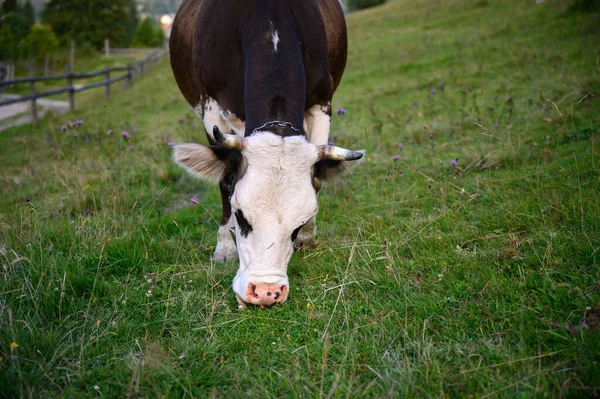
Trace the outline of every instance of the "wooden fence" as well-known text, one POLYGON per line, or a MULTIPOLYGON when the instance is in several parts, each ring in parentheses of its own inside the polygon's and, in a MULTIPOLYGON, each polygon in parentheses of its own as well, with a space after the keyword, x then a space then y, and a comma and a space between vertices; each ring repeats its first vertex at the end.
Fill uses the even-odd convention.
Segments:
POLYGON ((150 54, 143 60, 134 64, 130 64, 125 67, 116 67, 88 73, 70 73, 63 75, 55 76, 22 78, 4 81, 0 82, 0 90, 5 87, 11 87, 15 85, 28 83, 30 88, 30 94, 16 98, 4 100, 0 100, 0 107, 23 102, 31 101, 31 110, 33 123, 38 124, 38 118, 36 104, 37 99, 64 93, 68 93, 69 111, 75 111, 75 94, 87 90, 104 86, 106 99, 110 99, 110 84, 125 80, 125 87, 129 86, 133 78, 138 75, 142 76, 150 67, 168 55, 168 49, 158 49, 150 54), (54 80, 66 80, 66 87, 56 89, 39 93, 35 89, 35 83, 43 81, 51 81, 54 80), (85 79, 95 77, 105 75, 105 80, 83 86, 78 86, 74 85, 74 81, 78 79, 85 79), (124 72, 123 74, 111 78, 110 75, 115 72, 124 72))

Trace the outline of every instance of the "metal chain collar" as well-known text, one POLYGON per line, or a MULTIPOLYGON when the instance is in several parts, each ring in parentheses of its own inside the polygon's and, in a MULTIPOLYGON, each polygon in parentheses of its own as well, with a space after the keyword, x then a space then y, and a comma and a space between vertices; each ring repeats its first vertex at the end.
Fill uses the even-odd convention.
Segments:
POLYGON ((259 127, 253 130, 252 134, 253 134, 259 131, 262 131, 269 127, 276 126, 286 128, 288 128, 292 130, 299 135, 302 135, 302 132, 293 126, 292 123, 288 122, 276 121, 270 121, 259 127))

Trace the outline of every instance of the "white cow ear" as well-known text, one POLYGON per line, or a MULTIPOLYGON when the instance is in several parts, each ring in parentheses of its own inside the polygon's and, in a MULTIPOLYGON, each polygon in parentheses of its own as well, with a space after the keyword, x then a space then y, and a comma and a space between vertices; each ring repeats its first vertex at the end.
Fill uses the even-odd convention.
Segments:
MULTIPOLYGON (((344 172, 352 168, 362 162, 364 157, 355 160, 343 161, 327 159, 323 159, 316 162, 313 169, 313 176, 320 181, 328 181, 333 179, 337 177, 344 172)), ((364 151, 358 151, 360 152, 364 154, 364 151)))
POLYGON ((235 168, 241 159, 242 155, 238 150, 214 146, 206 146, 198 144, 182 144, 174 147, 173 158, 174 162, 181 166, 191 174, 204 180, 212 182, 219 182, 227 172, 235 168))

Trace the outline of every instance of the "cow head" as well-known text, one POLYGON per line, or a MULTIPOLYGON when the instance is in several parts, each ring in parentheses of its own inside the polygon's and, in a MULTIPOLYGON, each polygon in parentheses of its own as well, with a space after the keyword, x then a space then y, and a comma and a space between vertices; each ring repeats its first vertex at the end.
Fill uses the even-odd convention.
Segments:
POLYGON ((304 136, 283 137, 267 132, 256 133, 243 139, 235 136, 221 133, 215 126, 213 134, 218 146, 205 146, 197 144, 183 144, 175 147, 173 160, 192 174, 206 180, 217 182, 228 191, 234 225, 232 232, 236 242, 240 265, 233 282, 233 288, 239 298, 245 302, 259 305, 285 302, 289 292, 289 283, 287 275, 287 266, 293 252, 293 243, 300 229, 316 215, 318 210, 317 193, 322 181, 332 178, 349 167, 363 156, 363 152, 346 150, 335 146, 319 146, 309 143, 304 136))

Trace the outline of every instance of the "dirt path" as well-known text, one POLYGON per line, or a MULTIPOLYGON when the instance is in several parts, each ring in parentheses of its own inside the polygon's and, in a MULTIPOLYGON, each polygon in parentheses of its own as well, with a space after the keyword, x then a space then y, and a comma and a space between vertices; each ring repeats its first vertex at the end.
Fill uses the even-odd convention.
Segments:
MULTIPOLYGON (((31 102, 23 102, 6 106, 0 107, 0 131, 1 131, 10 127, 17 126, 24 124, 31 123, 32 119, 31 114, 31 102)), ((51 110, 58 113, 64 113, 68 111, 69 106, 67 101, 63 101, 44 99, 37 99, 38 111, 38 117, 42 118, 46 111, 51 110)), ((10 99, 20 97, 19 95, 4 94, 0 94, 0 100, 10 99)))

